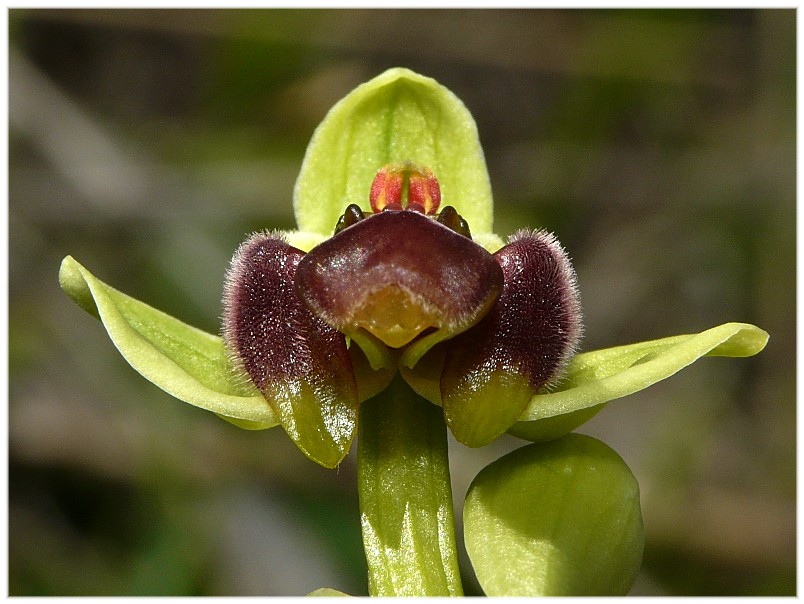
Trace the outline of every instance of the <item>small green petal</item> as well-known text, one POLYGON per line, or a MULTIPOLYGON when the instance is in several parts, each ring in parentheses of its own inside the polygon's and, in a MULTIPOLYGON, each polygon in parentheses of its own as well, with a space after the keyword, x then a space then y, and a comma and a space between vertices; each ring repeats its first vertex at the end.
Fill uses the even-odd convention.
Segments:
POLYGON ((402 68, 393 68, 355 89, 331 109, 312 137, 294 191, 294 207, 299 230, 330 235, 339 217, 349 204, 353 203, 370 212, 368 193, 377 170, 387 164, 409 161, 433 170, 440 183, 443 205, 452 205, 468 222, 474 234, 490 233, 492 229, 492 198, 488 175, 474 120, 464 105, 454 94, 434 80, 402 68))
POLYGON ((245 384, 231 369, 221 338, 201 331, 118 291, 100 281, 68 255, 62 262, 59 277, 61 287, 83 309, 101 320, 114 344, 132 367, 158 387, 180 400, 213 412, 237 425, 258 429, 276 426, 278 422, 268 403, 256 389, 245 384))
POLYGON ((445 350, 443 344, 434 346, 421 358, 414 368, 401 365, 399 369, 400 375, 417 394, 437 406, 442 406, 440 382, 445 358, 445 350))
POLYGON ((350 597, 349 595, 341 591, 331 588, 319 588, 308 594, 307 593, 307 597, 350 597))
POLYGON ((329 237, 333 233, 323 234, 314 232, 294 231, 285 231, 278 234, 292 246, 305 252, 309 252, 313 248, 321 243, 329 237))
POLYGON ((391 382, 396 373, 396 364, 389 364, 388 366, 377 369, 372 368, 369 359, 361 347, 353 343, 349 348, 349 352, 357 384, 359 399, 360 403, 377 395, 386 389, 391 382))
POLYGON ((474 233, 472 237, 475 242, 489 252, 493 254, 500 250, 505 245, 505 241, 500 237, 493 233, 474 233))
POLYGON ((703 356, 746 357, 759 353, 766 345, 770 335, 758 327, 743 323, 727 323, 693 335, 682 335, 579 354, 571 361, 563 381, 551 392, 534 396, 525 412, 509 431, 513 435, 529 440, 544 440, 557 437, 570 431, 591 417, 608 401, 631 394, 669 377, 703 356), (547 425, 543 423, 546 419, 552 420, 547 425))
POLYGON ((277 424, 275 423, 269 425, 261 422, 257 422, 229 417, 218 414, 217 415, 222 419, 242 429, 254 431, 257 430, 261 430, 272 427, 277 424))
POLYGON ((583 408, 578 410, 533 421, 519 421, 507 430, 509 434, 534 442, 543 442, 555 439, 571 432, 591 419, 605 407, 605 403, 593 407, 583 408))
POLYGON ((380 340, 367 331, 361 330, 350 333, 351 346, 356 346, 362 350, 372 370, 378 371, 396 368, 398 363, 399 351, 390 348, 380 340))
POLYGON ((488 596, 611 596, 627 594, 641 566, 644 538, 637 481, 624 461, 605 444, 588 436, 572 434, 549 443, 528 445, 505 456, 483 469, 470 486, 464 509, 464 521, 466 548, 482 588, 488 596))

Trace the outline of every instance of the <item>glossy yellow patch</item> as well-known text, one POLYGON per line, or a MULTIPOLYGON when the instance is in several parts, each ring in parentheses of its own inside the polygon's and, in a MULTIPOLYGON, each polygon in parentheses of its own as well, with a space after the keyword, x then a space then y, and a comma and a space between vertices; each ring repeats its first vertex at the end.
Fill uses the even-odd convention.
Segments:
POLYGON ((409 291, 394 284, 391 284, 368 295, 365 301, 354 313, 354 323, 359 327, 364 328, 390 347, 398 348, 407 344, 428 328, 438 326, 438 312, 430 307, 418 296, 409 291))

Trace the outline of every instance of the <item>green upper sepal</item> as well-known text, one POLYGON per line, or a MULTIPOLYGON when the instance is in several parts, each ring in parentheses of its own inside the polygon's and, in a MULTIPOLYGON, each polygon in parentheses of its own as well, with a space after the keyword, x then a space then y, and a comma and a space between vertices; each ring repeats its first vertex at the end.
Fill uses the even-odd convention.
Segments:
POLYGON ((580 307, 574 270, 564 250, 552 235, 541 231, 521 231, 510 238, 510 243, 493 255, 505 275, 503 291, 490 311, 476 326, 444 344, 446 353, 440 379, 441 400, 447 422, 457 440, 472 447, 486 445, 506 431, 520 418, 536 392, 557 377, 576 347, 582 331, 580 307))
POLYGON ((307 594, 307 597, 351 597, 350 595, 344 592, 331 588, 319 588, 307 594))
POLYGON ((496 239, 491 236, 493 214, 491 188, 476 125, 470 113, 458 97, 435 80, 402 68, 392 68, 354 89, 331 109, 316 130, 308 146, 294 192, 294 209, 298 228, 302 231, 329 234, 346 206, 354 203, 365 211, 370 211, 368 191, 378 169, 385 164, 407 161, 429 168, 438 176, 442 195, 472 227, 474 236, 479 235, 483 245, 493 245, 496 239))
POLYGON ((359 397, 351 358, 343 335, 313 315, 297 296, 294 281, 298 265, 304 254, 275 235, 257 233, 244 242, 233 257, 226 279, 224 293, 223 338, 235 362, 265 396, 286 432, 304 454, 324 467, 336 467, 346 454, 356 433, 359 397))

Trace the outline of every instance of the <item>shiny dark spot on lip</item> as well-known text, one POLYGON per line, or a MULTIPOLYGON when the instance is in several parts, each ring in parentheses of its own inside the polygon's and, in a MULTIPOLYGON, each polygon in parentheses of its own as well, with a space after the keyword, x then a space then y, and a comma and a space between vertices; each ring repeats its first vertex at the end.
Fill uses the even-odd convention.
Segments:
POLYGON ((471 239, 471 233, 467 221, 461 216, 457 212, 454 207, 446 205, 438 215, 437 221, 454 231, 462 235, 471 239))
POLYGON ((349 204, 339 219, 334 230, 334 234, 337 234, 344 229, 349 227, 364 219, 365 215, 359 206, 355 204, 349 204))

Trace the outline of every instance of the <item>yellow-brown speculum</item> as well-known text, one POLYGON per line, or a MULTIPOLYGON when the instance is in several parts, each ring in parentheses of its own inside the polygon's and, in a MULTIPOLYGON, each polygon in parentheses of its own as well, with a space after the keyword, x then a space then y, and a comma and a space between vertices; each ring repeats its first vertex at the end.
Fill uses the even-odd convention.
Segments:
POLYGON ((424 303, 421 297, 408 290, 397 285, 391 284, 368 295, 363 303, 354 313, 354 324, 363 328, 392 348, 399 348, 405 346, 427 329, 439 326, 439 314, 437 310, 424 303))

